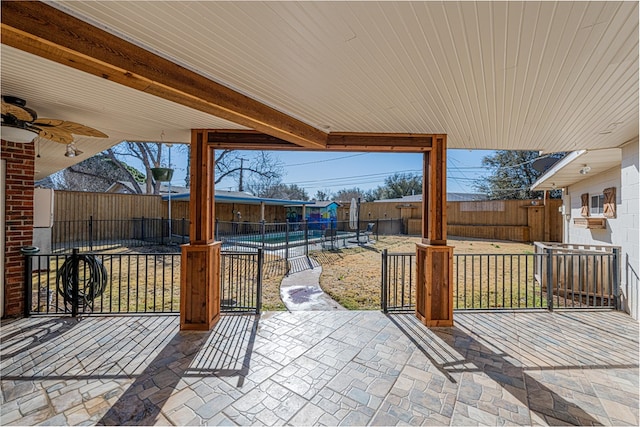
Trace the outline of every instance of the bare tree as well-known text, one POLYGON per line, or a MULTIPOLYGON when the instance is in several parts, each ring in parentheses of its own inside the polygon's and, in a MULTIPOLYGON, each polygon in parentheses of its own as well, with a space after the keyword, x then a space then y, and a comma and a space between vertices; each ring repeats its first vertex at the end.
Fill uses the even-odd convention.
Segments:
POLYGON ((261 197, 289 200, 309 200, 308 195, 304 189, 300 187, 295 184, 290 184, 278 183, 268 187, 263 188, 260 193, 254 194, 261 197))
MULTIPOLYGON (((163 165, 163 156, 166 157, 167 144, 160 142, 124 142, 84 161, 92 166, 86 167, 81 167, 82 162, 69 168, 62 173, 59 179, 63 181, 62 187, 88 190, 93 191, 103 191, 116 181, 125 181, 130 183, 129 187, 136 193, 159 194, 160 184, 153 179, 151 169, 168 165, 163 165), (144 166, 144 173, 140 173, 128 164, 133 158, 144 166), (140 186, 141 181, 146 187, 145 192, 140 186)), ((272 157, 270 153, 265 151, 243 152, 229 150, 220 150, 216 152, 215 167, 215 184, 226 178, 233 178, 240 179, 241 175, 248 182, 247 188, 256 194, 274 185, 279 184, 282 174, 282 166, 278 159, 272 157)), ((190 144, 175 144, 178 152, 186 152, 187 163, 185 183, 188 188, 190 184, 190 144)))
POLYGON ((314 195, 314 199, 318 201, 329 201, 331 198, 331 194, 330 190, 326 189, 324 190, 317 190, 316 194, 314 195))
POLYGON ((339 201, 347 202, 353 199, 359 199, 357 198, 365 199, 366 192, 357 187, 352 188, 348 189, 347 188, 339 190, 334 196, 334 200, 339 201))
POLYGON ((238 183, 242 180, 246 183, 245 187, 250 192, 254 194, 258 193, 263 189, 280 182, 283 168, 281 162, 266 151, 246 151, 242 152, 231 150, 217 150, 215 164, 216 164, 215 183, 219 183, 225 178, 233 177, 238 179, 238 183))
POLYGON ((120 160, 130 158, 134 158, 140 161, 144 167, 145 172, 146 194, 159 194, 160 187, 160 183, 153 180, 151 169, 161 167, 163 148, 164 144, 161 142, 124 142, 110 149, 114 158, 120 160))

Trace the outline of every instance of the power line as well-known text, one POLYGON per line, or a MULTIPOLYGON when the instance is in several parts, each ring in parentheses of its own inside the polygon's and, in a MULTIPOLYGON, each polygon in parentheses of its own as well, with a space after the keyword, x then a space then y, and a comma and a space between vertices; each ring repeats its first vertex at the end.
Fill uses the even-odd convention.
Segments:
POLYGON ((352 181, 361 180, 365 178, 369 179, 374 178, 385 178, 397 174, 418 173, 423 171, 420 169, 414 169, 416 170, 393 171, 377 173, 373 174, 357 175, 348 176, 332 178, 325 178, 316 180, 302 181, 298 181, 294 184, 301 185, 306 185, 320 183, 329 183, 337 181, 352 181))
POLYGON ((284 167, 294 167, 312 164, 322 163, 334 161, 366 155, 371 153, 360 153, 358 154, 348 155, 335 158, 321 160, 317 160, 308 162, 293 164, 284 165, 284 167))

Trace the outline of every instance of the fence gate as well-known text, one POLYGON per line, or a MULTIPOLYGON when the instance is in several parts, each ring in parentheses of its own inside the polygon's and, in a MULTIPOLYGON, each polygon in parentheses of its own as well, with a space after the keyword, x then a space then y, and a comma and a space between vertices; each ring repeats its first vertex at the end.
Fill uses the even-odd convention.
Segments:
POLYGON ((264 260, 263 251, 260 249, 256 252, 249 253, 245 252, 222 252, 221 257, 221 291, 220 295, 221 303, 221 312, 254 312, 258 315, 261 311, 262 299, 262 282, 264 266, 264 260))

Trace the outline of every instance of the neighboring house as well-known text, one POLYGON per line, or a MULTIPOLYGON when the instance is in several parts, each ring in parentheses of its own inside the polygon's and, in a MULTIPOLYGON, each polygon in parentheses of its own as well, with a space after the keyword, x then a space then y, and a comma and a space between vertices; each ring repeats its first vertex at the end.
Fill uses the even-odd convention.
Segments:
POLYGON ((583 150, 572 152, 553 166, 532 186, 532 190, 542 190, 563 189, 563 203, 562 210, 565 221, 563 243, 619 246, 621 250, 620 270, 622 308, 636 319, 640 319, 639 283, 640 267, 640 185, 639 146, 637 137, 619 147, 599 150, 583 150))
MULTIPOLYGON (((216 219, 222 221, 249 222, 257 222, 261 221, 274 222, 284 222, 291 208, 296 207, 302 212, 304 206, 314 205, 312 201, 289 200, 258 197, 245 192, 229 191, 215 189, 216 219)), ((175 206, 183 205, 181 213, 185 217, 189 217, 189 205, 190 195, 188 191, 175 194, 173 185, 172 190, 171 199, 175 206)), ((162 199, 167 202, 169 198, 168 193, 161 191, 162 199)))
MULTIPOLYGON (((447 192, 446 201, 477 201, 488 200, 488 196, 484 194, 478 193, 455 193, 447 192)), ((388 199, 375 200, 374 202, 392 202, 403 203, 422 202, 422 194, 415 195, 405 196, 400 198, 388 199)))

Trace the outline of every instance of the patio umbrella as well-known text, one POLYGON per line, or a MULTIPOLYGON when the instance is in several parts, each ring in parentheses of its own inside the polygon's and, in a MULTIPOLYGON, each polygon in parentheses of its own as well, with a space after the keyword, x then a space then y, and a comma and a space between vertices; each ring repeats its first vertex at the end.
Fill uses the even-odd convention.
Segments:
POLYGON ((350 229, 357 229, 358 227, 358 220, 357 203, 355 198, 352 198, 350 206, 350 216, 349 223, 350 229))

